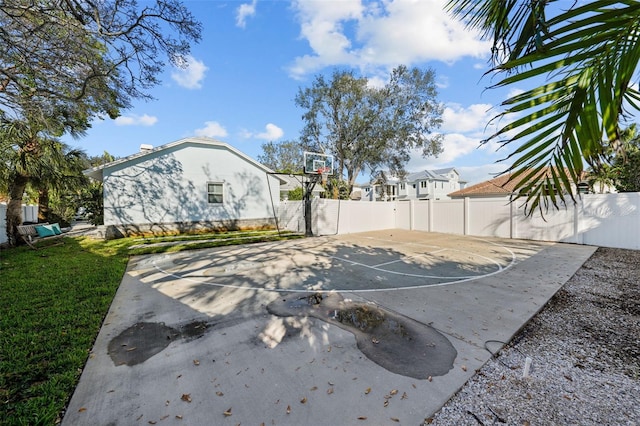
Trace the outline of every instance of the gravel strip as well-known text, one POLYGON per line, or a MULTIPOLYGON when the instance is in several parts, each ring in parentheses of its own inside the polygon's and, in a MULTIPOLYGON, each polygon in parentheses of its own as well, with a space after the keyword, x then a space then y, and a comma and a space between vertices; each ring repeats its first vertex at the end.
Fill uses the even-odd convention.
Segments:
POLYGON ((640 251, 608 248, 599 248, 574 276, 560 289, 539 314, 534 317, 509 344, 500 350, 500 342, 486 342, 486 348, 493 352, 499 351, 443 408, 424 423, 432 425, 635 425, 640 424, 640 251), (523 377, 527 357, 531 360, 528 377, 523 377))

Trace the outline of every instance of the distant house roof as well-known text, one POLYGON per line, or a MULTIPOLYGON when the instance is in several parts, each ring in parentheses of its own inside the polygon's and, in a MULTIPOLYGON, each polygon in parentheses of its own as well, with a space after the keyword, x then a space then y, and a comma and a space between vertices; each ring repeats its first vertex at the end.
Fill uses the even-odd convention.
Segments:
POLYGON ((449 197, 463 197, 486 196, 507 196, 512 194, 517 183, 518 183, 523 179, 517 178, 510 181, 511 174, 505 174, 490 180, 482 182, 448 194, 449 197))
POLYGON ((97 180, 102 181, 103 177, 103 170, 120 164, 129 162, 158 152, 176 147, 185 144, 190 144, 205 145, 225 148, 230 151, 269 174, 274 174, 272 170, 228 144, 211 138, 203 137, 188 137, 154 148, 149 145, 142 145, 140 151, 134 154, 116 160, 84 171, 84 174, 97 180))
MULTIPOLYGON (((447 175, 452 171, 459 175, 459 174, 455 168, 451 167, 452 168, 447 168, 432 170, 425 170, 413 173, 408 174, 405 179, 405 181, 410 182, 414 182, 420 180, 428 180, 445 181, 449 181, 450 179, 447 175)), ((466 181, 460 180, 459 183, 466 183, 466 181)))
MULTIPOLYGON (((513 178, 511 173, 507 173, 490 180, 485 181, 448 194, 448 196, 453 198, 460 197, 478 197, 501 196, 508 196, 515 193, 515 187, 527 177, 528 173, 523 173, 513 178)), ((538 174, 547 174, 550 170, 547 168, 543 168, 538 174)))
MULTIPOLYGON (((294 174, 278 173, 273 174, 280 179, 281 183, 280 188, 280 192, 287 192, 303 186, 303 179, 306 178, 302 175, 294 174)), ((311 193, 320 193, 325 191, 324 187, 320 183, 316 183, 311 193)))

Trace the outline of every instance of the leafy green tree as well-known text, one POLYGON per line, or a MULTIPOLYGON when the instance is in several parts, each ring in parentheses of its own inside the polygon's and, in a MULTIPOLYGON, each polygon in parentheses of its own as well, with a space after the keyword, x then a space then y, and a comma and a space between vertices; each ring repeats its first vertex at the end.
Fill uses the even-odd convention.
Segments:
POLYGON ((304 147, 299 141, 291 140, 276 142, 271 141, 267 143, 262 144, 262 154, 257 157, 259 162, 273 170, 279 173, 301 173, 303 168, 303 159, 304 147))
POLYGON ((503 102, 504 111, 496 117, 507 123, 485 141, 494 141, 514 147, 506 159, 513 163, 504 173, 511 173, 512 178, 525 177, 515 186, 519 197, 524 197, 530 211, 575 199, 574 192, 549 191, 545 188, 571 188, 578 182, 586 164, 596 165, 606 161, 607 149, 621 150, 621 132, 619 124, 629 111, 639 109, 640 93, 632 83, 640 58, 640 2, 633 0, 614 1, 600 0, 581 2, 556 2, 545 0, 506 1, 502 0, 449 0, 447 9, 471 28, 478 29, 493 42, 491 73, 502 78, 492 87, 528 88, 503 102), (546 166, 550 173, 540 173, 546 166))
POLYGON ((442 106, 438 103, 433 70, 409 69, 403 65, 391 71, 389 82, 382 87, 373 87, 365 77, 356 77, 352 71, 335 71, 328 82, 322 75, 316 77, 310 88, 300 89, 295 99, 296 105, 305 110, 303 117, 305 124, 301 136, 301 143, 312 150, 334 155, 337 165, 337 175, 341 178, 346 177, 350 192, 357 177, 365 168, 376 169, 383 165, 393 172, 403 170, 413 149, 421 148, 423 156, 436 155, 441 152, 441 135, 432 133, 441 125, 442 106))
POLYGON ((640 192, 640 136, 636 132, 636 125, 634 124, 623 133, 627 137, 623 139, 625 147, 624 154, 616 156, 610 169, 610 175, 618 192, 640 192))
POLYGON ((302 186, 301 186, 288 191, 288 200, 298 200, 298 201, 303 199, 303 191, 304 193, 302 186))
POLYGON ((80 137, 89 127, 92 119, 106 115, 115 118, 123 108, 130 107, 132 99, 149 99, 148 89, 159 83, 158 75, 162 70, 166 59, 177 65, 185 65, 191 42, 199 42, 201 26, 178 0, 157 0, 140 6, 133 1, 95 2, 76 0, 53 2, 11 0, 0 2, 0 137, 0 152, 8 153, 8 158, 17 158, 24 163, 8 165, 15 173, 6 172, 15 179, 7 185, 10 199, 7 211, 7 230, 10 244, 16 243, 16 226, 21 223, 21 204, 23 192, 31 176, 21 173, 47 156, 50 140, 66 133, 80 137))

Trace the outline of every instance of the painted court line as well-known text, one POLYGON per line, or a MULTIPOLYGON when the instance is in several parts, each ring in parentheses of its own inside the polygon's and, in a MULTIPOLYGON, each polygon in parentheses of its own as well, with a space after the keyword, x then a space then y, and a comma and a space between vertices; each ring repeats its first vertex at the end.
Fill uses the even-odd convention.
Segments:
MULTIPOLYGON (((217 283, 212 281, 200 280, 175 274, 159 267, 154 260, 152 264, 155 269, 166 276, 199 284, 224 288, 228 288, 259 291, 268 291, 280 293, 306 293, 310 292, 325 293, 335 292, 346 293, 360 293, 393 291, 417 289, 432 287, 439 287, 448 285, 468 282, 495 275, 508 269, 514 265, 516 260, 516 254, 510 249, 487 240, 477 239, 501 249, 502 249, 512 256, 508 265, 503 268, 498 262, 493 259, 470 252, 467 252, 454 249, 442 249, 441 251, 451 250, 474 255, 494 263, 498 266, 498 270, 486 274, 470 276, 452 277, 435 276, 397 272, 374 267, 350 260, 329 255, 323 252, 319 253, 309 249, 302 249, 318 256, 324 256, 349 263, 360 267, 372 269, 384 273, 419 278, 433 278, 438 279, 455 280, 449 282, 425 284, 419 284, 411 286, 359 289, 334 289, 326 290, 313 288, 299 289, 267 288, 262 288, 249 286, 217 283)), ((406 243, 409 244, 421 245, 417 243, 406 243)))

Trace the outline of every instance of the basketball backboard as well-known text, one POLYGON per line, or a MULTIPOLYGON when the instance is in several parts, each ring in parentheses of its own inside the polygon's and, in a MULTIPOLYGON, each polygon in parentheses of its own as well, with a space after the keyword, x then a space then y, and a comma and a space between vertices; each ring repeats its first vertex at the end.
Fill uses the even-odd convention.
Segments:
POLYGON ((334 170, 334 159, 333 155, 329 155, 325 154, 310 152, 304 152, 304 165, 303 170, 305 174, 315 174, 332 175, 334 170))

